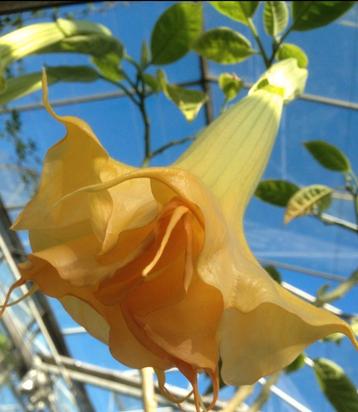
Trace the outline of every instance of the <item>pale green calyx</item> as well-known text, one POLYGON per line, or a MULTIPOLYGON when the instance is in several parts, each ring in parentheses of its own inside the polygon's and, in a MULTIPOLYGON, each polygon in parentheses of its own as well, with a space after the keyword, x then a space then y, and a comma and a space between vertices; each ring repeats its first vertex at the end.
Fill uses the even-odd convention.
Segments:
POLYGON ((298 67, 296 59, 290 58, 275 64, 263 74, 260 78, 251 88, 249 92, 250 96, 258 90, 263 89, 279 95, 283 97, 285 104, 293 100, 299 95, 303 93, 308 75, 308 71, 306 69, 298 67))

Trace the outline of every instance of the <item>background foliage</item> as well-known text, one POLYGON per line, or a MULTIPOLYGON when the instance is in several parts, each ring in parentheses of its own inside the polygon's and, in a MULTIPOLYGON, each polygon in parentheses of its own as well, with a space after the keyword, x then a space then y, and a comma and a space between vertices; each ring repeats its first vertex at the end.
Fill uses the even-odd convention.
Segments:
MULTIPOLYGON (((319 29, 333 22, 347 12, 355 3, 348 1, 261 1, 211 1, 204 5, 198 2, 180 2, 170 5, 156 22, 148 39, 142 44, 138 59, 128 54, 125 44, 102 25, 82 20, 94 13, 89 5, 82 16, 72 15, 60 16, 57 10, 46 11, 38 24, 25 25, 21 15, 5 17, 0 20, 1 35, 0 40, 0 102, 6 109, 15 100, 35 92, 41 88, 41 69, 32 73, 26 70, 26 59, 32 56, 63 53, 84 55, 88 57, 88 65, 46 66, 49 84, 65 82, 86 84, 100 80, 107 82, 123 92, 140 114, 143 126, 143 165, 148 165, 158 156, 173 147, 190 142, 195 137, 187 136, 167 142, 153 149, 151 121, 147 101, 151 96, 161 94, 183 114, 183 121, 194 121, 204 105, 208 111, 211 96, 206 93, 205 84, 201 91, 196 84, 175 84, 171 80, 166 67, 176 63, 189 53, 196 53, 204 66, 207 60, 222 64, 222 72, 214 78, 203 80, 217 83, 223 95, 223 112, 248 84, 236 74, 225 70, 225 65, 239 64, 248 59, 260 57, 266 69, 277 61, 294 57, 300 67, 309 67, 308 55, 301 46, 288 42, 292 33, 319 29), (235 24, 235 29, 228 27, 216 27, 206 31, 203 6, 210 7, 235 24), (258 20, 264 30, 258 30, 258 20)), ((284 208, 285 223, 307 216, 320 220, 322 224, 337 225, 344 231, 358 232, 358 180, 354 169, 353 158, 338 148, 322 140, 309 140, 301 148, 312 156, 312 162, 316 162, 330 173, 338 173, 341 178, 341 185, 334 187, 316 182, 302 187, 288 180, 262 180, 256 191, 257 198, 274 206, 284 208), (343 196, 349 197, 357 222, 350 222, 328 213, 333 203, 343 196)), ((312 366, 319 386, 336 411, 358 411, 358 397, 356 389, 339 365, 328 359, 312 359, 303 354, 282 373, 296 373, 305 363, 312 366)), ((36 143, 31 135, 31 128, 23 127, 17 108, 9 110, 3 122, 0 137, 13 146, 13 163, 5 167, 16 167, 23 180, 31 186, 36 182, 36 143)), ((337 287, 326 285, 317 292, 315 304, 321 306, 340 299, 358 284, 357 270, 337 287)), ((249 411, 259 410, 268 399, 267 388, 278 380, 276 376, 265 385, 252 402, 249 411)), ((267 270, 276 281, 281 282, 281 275, 275 267, 267 266, 267 270)), ((326 340, 327 345, 341 342, 341 336, 332 336, 326 340)), ((348 319, 357 331, 357 318, 348 319)))

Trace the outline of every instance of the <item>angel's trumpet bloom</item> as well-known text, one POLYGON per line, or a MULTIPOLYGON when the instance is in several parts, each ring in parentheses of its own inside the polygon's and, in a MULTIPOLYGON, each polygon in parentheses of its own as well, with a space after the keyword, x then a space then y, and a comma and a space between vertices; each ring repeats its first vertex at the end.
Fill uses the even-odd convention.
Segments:
POLYGON ((32 280, 45 294, 58 298, 73 318, 86 328, 88 332, 108 345, 114 357, 130 367, 139 368, 151 366, 158 370, 159 383, 165 393, 163 371, 175 365, 191 381, 198 411, 200 407, 196 377, 198 372, 205 371, 212 377, 215 391, 214 401, 217 393, 218 359, 222 359, 222 376, 225 382, 236 385, 248 384, 289 364, 310 343, 334 332, 342 332, 356 343, 350 327, 337 316, 302 301, 274 282, 256 261, 245 240, 242 223, 245 208, 266 165, 278 129, 283 103, 297 93, 305 80, 306 72, 298 67, 293 59, 276 64, 251 90, 248 97, 226 112, 204 131, 191 148, 171 167, 137 169, 116 161, 109 156, 86 123, 74 117, 60 117, 54 113, 48 101, 46 79, 43 83, 44 104, 50 114, 67 128, 67 136, 50 149, 46 156, 39 190, 15 222, 14 229, 28 229, 32 248, 27 264, 20 266, 22 281, 32 280))

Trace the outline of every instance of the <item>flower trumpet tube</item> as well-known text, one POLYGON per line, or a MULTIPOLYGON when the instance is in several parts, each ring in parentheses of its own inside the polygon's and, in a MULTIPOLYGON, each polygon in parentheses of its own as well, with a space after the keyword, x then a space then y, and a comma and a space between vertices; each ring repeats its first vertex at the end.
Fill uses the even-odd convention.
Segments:
POLYGON ((218 392, 218 359, 222 360, 221 374, 226 383, 236 385, 249 384, 288 365, 309 343, 335 332, 344 333, 357 345, 350 327, 333 314, 304 302, 274 282, 256 260, 246 242, 242 223, 246 206, 266 165, 278 130, 283 104, 293 98, 303 88, 307 71, 298 68, 294 60, 287 60, 273 66, 254 86, 248 96, 221 116, 201 134, 191 148, 170 167, 137 169, 114 160, 106 152, 88 125, 78 118, 57 116, 48 102, 46 76, 43 80, 43 100, 47 111, 67 128, 67 135, 47 152, 38 191, 15 222, 14 229, 28 229, 32 250, 27 262, 20 266, 21 276, 20 282, 31 281, 46 294, 57 298, 76 321, 85 327, 90 334, 107 344, 116 359, 133 368, 153 367, 157 371, 159 385, 164 393, 177 403, 165 387, 165 370, 176 366, 192 383, 197 411, 201 409, 196 375, 203 370, 212 378, 214 391, 212 407, 218 392))

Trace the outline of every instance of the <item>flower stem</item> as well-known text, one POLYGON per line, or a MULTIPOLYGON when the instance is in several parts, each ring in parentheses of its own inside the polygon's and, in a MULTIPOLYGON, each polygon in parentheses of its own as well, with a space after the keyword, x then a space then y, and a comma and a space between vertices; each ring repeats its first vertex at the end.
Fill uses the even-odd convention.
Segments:
POLYGON ((311 3, 313 2, 308 2, 307 6, 301 10, 300 14, 296 16, 294 23, 289 27, 279 40, 273 44, 272 50, 272 54, 270 58, 268 60, 269 67, 273 64, 275 57, 277 51, 289 34, 294 30, 296 25, 300 20, 301 18, 311 6, 312 5, 311 3))
POLYGON ((147 113, 146 106, 146 98, 145 85, 143 77, 141 71, 138 71, 139 84, 137 88, 137 92, 139 99, 139 105, 138 105, 141 115, 144 127, 144 158, 141 166, 148 166, 152 157, 151 146, 151 136, 150 121, 147 113))
POLYGON ((144 158, 142 164, 143 166, 147 166, 149 163, 152 157, 151 149, 150 132, 150 123, 146 110, 145 101, 145 97, 142 95, 140 95, 140 103, 139 107, 143 122, 144 126, 144 158))
POLYGON ((247 17, 247 21, 249 29, 250 29, 253 36, 254 37, 263 59, 265 64, 266 68, 269 68, 271 64, 266 53, 260 38, 257 31, 256 27, 254 24, 253 20, 249 17, 247 17))

